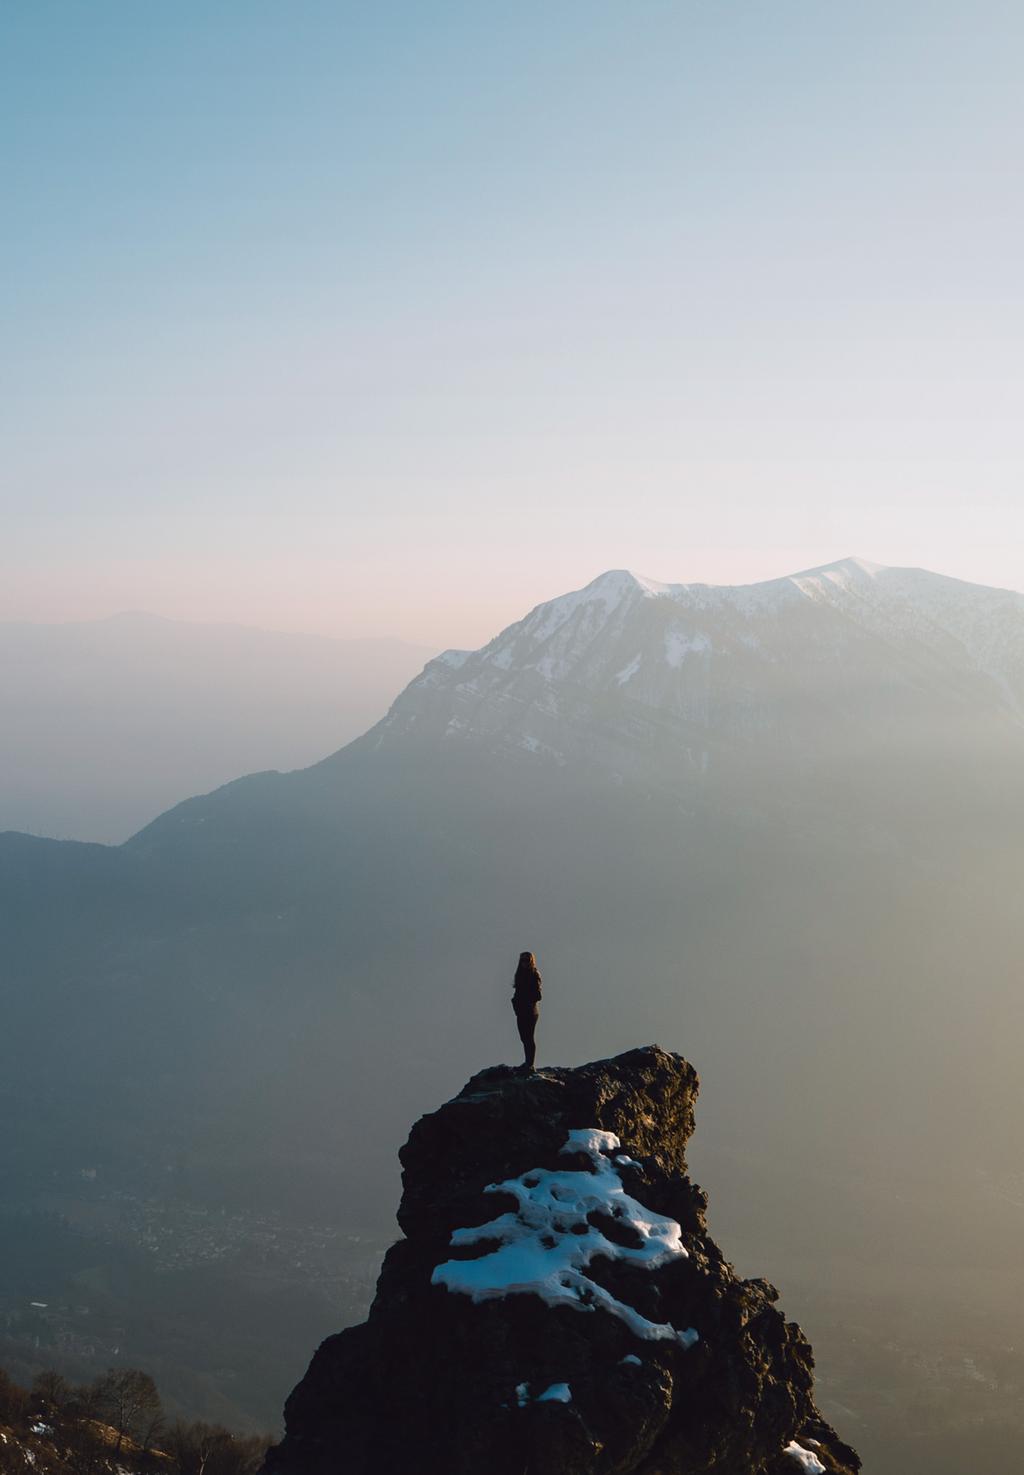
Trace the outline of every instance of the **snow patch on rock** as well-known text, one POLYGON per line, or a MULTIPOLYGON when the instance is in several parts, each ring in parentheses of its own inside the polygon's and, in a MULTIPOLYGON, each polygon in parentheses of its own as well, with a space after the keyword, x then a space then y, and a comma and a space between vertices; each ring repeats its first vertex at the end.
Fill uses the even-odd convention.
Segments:
POLYGON ((627 665, 615 675, 615 680, 618 686, 622 686, 628 683, 639 670, 641 666, 643 657, 638 652, 627 665))
POLYGON ((652 1322, 584 1273, 592 1260, 599 1256, 652 1270, 677 1257, 687 1258, 679 1223, 648 1209, 626 1193, 613 1157, 621 1147, 618 1136, 595 1128, 571 1130, 561 1152, 586 1157, 591 1165, 585 1170, 531 1170, 515 1178, 487 1186, 486 1192, 508 1195, 516 1201, 516 1209, 480 1226, 456 1229, 449 1240, 452 1249, 496 1242, 496 1247, 474 1260, 448 1260, 433 1269, 432 1283, 469 1296, 475 1302, 517 1294, 533 1294, 555 1307, 564 1305, 586 1313, 602 1309, 620 1319, 637 1336, 645 1340, 672 1340, 690 1348, 698 1339, 697 1331, 652 1322), (626 1246, 609 1239, 592 1218, 613 1220, 637 1242, 626 1246))
POLYGON ((694 634, 676 629, 666 632, 664 643, 665 660, 672 669, 679 669, 690 654, 707 654, 711 648, 711 643, 705 634, 699 633, 694 634))
POLYGON ((805 1448, 794 1440, 785 1446, 784 1453, 792 1458, 800 1468, 808 1475, 827 1475, 826 1468, 812 1451, 805 1448))
POLYGON ((537 1397, 537 1402, 555 1402, 567 1404, 572 1401, 571 1389, 568 1383, 562 1382, 551 1385, 537 1397))

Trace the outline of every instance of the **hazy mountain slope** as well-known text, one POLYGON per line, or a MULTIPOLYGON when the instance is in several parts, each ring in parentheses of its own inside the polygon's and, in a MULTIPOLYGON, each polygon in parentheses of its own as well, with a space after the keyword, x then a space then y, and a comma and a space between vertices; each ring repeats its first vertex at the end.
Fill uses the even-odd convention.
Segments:
MULTIPOLYGON (((165 1194, 172 1183, 204 1203, 340 1217, 393 1199, 392 1157, 406 1122, 478 1065, 516 1054, 507 991, 518 950, 536 948, 546 980, 540 1059, 573 1062, 658 1037, 687 1052, 710 1083, 701 1109, 701 1172, 721 1204, 739 1204, 728 1236, 741 1253, 747 1220, 783 1255, 799 1238, 809 1282, 801 1313, 813 1334, 814 1296, 859 1295, 880 1258, 901 1284, 943 1285, 946 1309, 966 1263, 1019 1271, 1018 1169, 1024 1138, 1017 1055, 1024 1015, 1019 979, 1024 735, 1015 703, 1022 641, 1020 598, 921 575, 844 565, 745 590, 662 590, 618 573, 532 613, 479 653, 432 662, 367 736, 302 773, 257 775, 175 807, 117 850, 0 837, 0 916, 9 1027, 0 1037, 8 1180, 37 1193, 43 1163, 69 1184, 87 1163, 105 1180, 165 1194), (902 1205, 894 1235, 863 1209, 883 1195, 902 1205)), ((1007 1346, 1017 1337, 1012 1298, 991 1313, 1007 1346)))
POLYGON ((0 828, 87 840, 120 841, 186 795, 211 789, 244 771, 299 768, 364 730, 381 716, 394 694, 421 666, 431 651, 395 641, 330 639, 230 626, 179 622, 138 613, 98 621, 52 625, 0 622, 0 674, 4 719, 0 727, 0 828))

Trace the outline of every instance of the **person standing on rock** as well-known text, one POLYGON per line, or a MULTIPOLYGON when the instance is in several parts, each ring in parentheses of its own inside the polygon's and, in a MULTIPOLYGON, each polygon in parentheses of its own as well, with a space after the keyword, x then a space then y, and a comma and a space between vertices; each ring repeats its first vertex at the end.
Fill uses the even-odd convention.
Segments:
POLYGON ((525 1071, 534 1070, 536 1052, 535 1031, 539 1016, 539 1004, 542 994, 542 981, 533 952, 521 952, 516 970, 512 1006, 515 1014, 519 1036, 523 1044, 525 1059, 525 1071))

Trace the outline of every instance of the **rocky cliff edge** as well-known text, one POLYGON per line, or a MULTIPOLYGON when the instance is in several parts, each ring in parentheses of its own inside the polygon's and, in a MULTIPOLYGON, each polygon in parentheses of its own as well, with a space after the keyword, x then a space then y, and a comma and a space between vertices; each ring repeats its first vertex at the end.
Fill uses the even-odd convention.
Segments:
POLYGON ((404 1235, 385 1259, 368 1321, 325 1340, 286 1405, 286 1437, 268 1456, 266 1475, 605 1475, 852 1475, 861 1463, 814 1405, 812 1351, 802 1332, 776 1309, 777 1292, 764 1280, 739 1280, 705 1229, 706 1196, 686 1175, 685 1148, 693 1127, 698 1076, 683 1058, 652 1046, 573 1069, 549 1068, 529 1076, 501 1066, 474 1075, 457 1097, 416 1123, 401 1154, 404 1190, 398 1216, 404 1235))

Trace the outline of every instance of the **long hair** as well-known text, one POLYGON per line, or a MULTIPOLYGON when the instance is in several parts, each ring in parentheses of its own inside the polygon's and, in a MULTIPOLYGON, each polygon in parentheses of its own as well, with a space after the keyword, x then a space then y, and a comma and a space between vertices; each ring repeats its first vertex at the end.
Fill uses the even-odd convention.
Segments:
POLYGON ((521 993, 524 997, 540 999, 542 979, 536 964, 535 956, 532 952, 524 951, 520 955, 515 975, 514 986, 517 993, 521 993))

